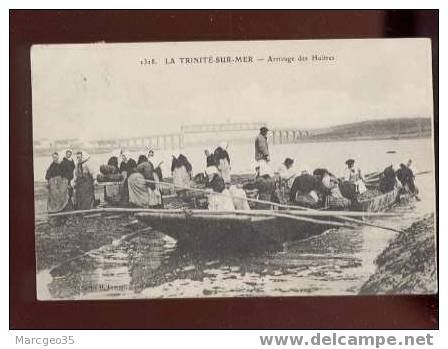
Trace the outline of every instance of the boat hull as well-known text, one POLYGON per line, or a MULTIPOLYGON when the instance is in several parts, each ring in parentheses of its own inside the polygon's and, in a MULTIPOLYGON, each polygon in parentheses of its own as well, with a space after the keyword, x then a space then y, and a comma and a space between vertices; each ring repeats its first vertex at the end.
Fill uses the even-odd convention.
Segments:
POLYGON ((209 215, 205 214, 195 215, 189 215, 186 213, 169 213, 159 212, 157 213, 140 213, 135 216, 142 222, 150 226, 155 230, 159 231, 175 239, 179 243, 199 246, 205 244, 212 245, 218 247, 231 246, 236 247, 251 246, 268 243, 281 244, 287 241, 304 239, 322 233, 331 227, 325 224, 317 224, 299 221, 286 218, 270 217, 256 217, 237 214, 217 215, 209 215))
POLYGON ((393 206, 399 201, 400 197, 401 189, 397 188, 392 191, 374 197, 366 200, 362 200, 354 203, 352 209, 354 210, 368 212, 378 212, 387 210, 393 206))

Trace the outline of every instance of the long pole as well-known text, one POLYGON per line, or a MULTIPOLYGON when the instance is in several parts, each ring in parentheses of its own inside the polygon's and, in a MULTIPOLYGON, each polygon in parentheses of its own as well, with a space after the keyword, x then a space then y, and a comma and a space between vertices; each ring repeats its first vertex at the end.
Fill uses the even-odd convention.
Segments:
MULTIPOLYGON (((125 213, 154 212, 161 212, 174 213, 183 212, 186 210, 180 209, 162 209, 138 208, 104 207, 106 208, 100 208, 84 210, 78 210, 54 213, 49 213, 48 216, 52 217, 76 215, 103 213, 125 213)), ((356 212, 336 211, 320 211, 316 210, 304 211, 296 211, 292 212, 287 210, 279 212, 283 214, 286 213, 298 216, 323 217, 335 217, 340 218, 339 215, 347 215, 355 217, 359 217, 365 215, 373 217, 396 217, 402 215, 397 213, 356 212)), ((195 209, 187 211, 197 213, 220 214, 256 212, 262 213, 270 210, 243 210, 221 211, 210 211, 206 209, 195 209)))
MULTIPOLYGON (((389 227, 364 221, 359 219, 347 217, 350 216, 358 217, 371 216, 399 216, 399 214, 388 213, 366 212, 324 211, 315 210, 303 207, 280 204, 269 201, 228 195, 220 193, 213 193, 214 195, 218 195, 250 201, 295 210, 297 211, 293 212, 278 213, 277 217, 293 217, 302 216, 302 221, 306 221, 303 216, 317 216, 336 217, 350 222, 378 228, 395 232, 401 232, 403 231, 389 227), (296 209, 302 210, 299 213, 296 209)), ((134 213, 139 212, 150 212, 151 209, 117 208, 101 208, 97 209, 72 211, 48 214, 52 217, 73 215, 89 213, 112 212, 134 213)), ((158 184, 168 185, 182 189, 206 193, 210 195, 210 191, 204 189, 187 187, 165 182, 160 182, 149 180, 145 180, 146 182, 158 184)), ((231 213, 237 211, 228 211, 225 213, 231 213)), ((164 209, 164 212, 169 212, 168 210, 164 209)), ((274 216, 273 212, 268 214, 274 216)), ((310 218, 306 219, 309 221, 310 218)), ((155 211, 160 212, 160 210, 155 211)))
MULTIPOLYGON (((289 211, 278 212, 269 210, 245 210, 223 211, 195 210, 187 210, 191 214, 206 213, 209 215, 236 214, 241 214, 257 216, 275 216, 283 218, 287 218, 319 224, 324 224, 341 227, 352 227, 338 222, 334 222, 318 220, 309 217, 332 217, 341 218, 349 222, 361 224, 395 232, 401 232, 403 231, 392 228, 344 216, 337 216, 338 211, 333 212, 309 211, 297 211, 293 212, 289 211)), ((157 209, 135 208, 102 208, 98 209, 82 210, 56 213, 49 214, 50 217, 77 215, 96 213, 118 212, 123 213, 159 213, 162 211, 166 213, 181 213, 186 212, 186 210, 176 209, 157 209)), ((362 212, 352 212, 349 214, 362 214, 362 212)), ((379 216, 388 215, 385 213, 380 214, 376 216, 379 216)), ((339 212, 345 215, 348 212, 339 212)), ((393 214, 392 216, 397 216, 397 214, 393 214)))
MULTIPOLYGON (((286 205, 272 202, 264 200, 261 200, 243 197, 233 196, 220 193, 213 193, 213 195, 219 195, 227 197, 235 198, 259 203, 268 204, 273 206, 295 210, 301 210, 311 212, 322 212, 320 211, 311 209, 299 206, 286 205)), ((348 212, 343 212, 343 215, 338 215, 332 212, 328 216, 336 216, 341 219, 355 223, 374 227, 395 232, 401 232, 403 231, 389 227, 377 224, 369 223, 359 219, 351 218, 347 217, 348 212)), ((182 189, 200 192, 210 194, 210 191, 203 189, 198 188, 194 188, 178 185, 171 183, 149 180, 144 180, 149 183, 169 185, 182 189)), ((371 214, 365 214, 368 212, 360 212, 360 216, 371 216, 371 214)))

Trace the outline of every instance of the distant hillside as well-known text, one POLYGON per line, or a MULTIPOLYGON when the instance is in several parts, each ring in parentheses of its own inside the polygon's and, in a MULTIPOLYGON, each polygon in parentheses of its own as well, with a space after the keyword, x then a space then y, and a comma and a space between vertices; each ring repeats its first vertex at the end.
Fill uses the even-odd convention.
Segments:
POLYGON ((367 139, 413 138, 424 137, 430 137, 432 128, 431 122, 431 118, 399 118, 395 119, 372 120, 335 126, 329 128, 314 130, 308 140, 313 141, 342 140, 367 139))

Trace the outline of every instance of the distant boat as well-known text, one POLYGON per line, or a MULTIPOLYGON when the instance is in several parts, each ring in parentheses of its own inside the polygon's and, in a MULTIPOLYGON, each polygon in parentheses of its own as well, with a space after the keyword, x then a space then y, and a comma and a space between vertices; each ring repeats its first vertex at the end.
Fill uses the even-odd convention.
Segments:
POLYGON ((391 150, 386 152, 388 154, 394 154, 397 152, 395 150, 391 150))

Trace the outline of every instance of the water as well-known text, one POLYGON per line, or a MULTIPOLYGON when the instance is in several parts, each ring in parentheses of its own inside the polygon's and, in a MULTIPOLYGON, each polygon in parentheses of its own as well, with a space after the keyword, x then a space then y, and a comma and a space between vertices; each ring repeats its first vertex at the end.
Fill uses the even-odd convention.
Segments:
MULTIPOLYGON (((355 159, 358 166, 366 172, 382 169, 392 163, 406 162, 410 158, 414 160, 415 165, 424 170, 432 167, 432 146, 429 138, 409 140, 384 140, 347 142, 313 143, 270 145, 271 160, 275 169, 288 157, 295 159, 295 165, 298 169, 323 167, 331 170, 336 175, 342 175, 345 167, 345 161, 349 158, 355 159), (393 155, 385 153, 392 150, 397 151, 393 155)), ((254 173, 254 144, 229 144, 228 150, 231 160, 232 172, 237 173, 254 173)), ((194 173, 203 172, 205 165, 204 147, 192 147, 183 149, 182 153, 186 155, 192 164, 194 173)), ((46 157, 40 156, 34 158, 34 175, 35 181, 44 181, 46 170, 52 161, 50 156, 46 157)), ((162 168, 165 177, 170 175, 171 159, 172 151, 156 151, 156 159, 154 163, 163 161, 162 168)), ((100 165, 106 163, 111 154, 105 153, 101 154, 92 154, 88 163, 91 170, 98 173, 100 165)), ((138 159, 138 152, 131 152, 132 157, 136 160, 138 159)))
MULTIPOLYGON (((129 239, 118 240, 91 251, 79 258, 56 268, 52 266, 40 269, 37 276, 38 292, 39 299, 153 298, 182 297, 290 296, 311 295, 356 295, 363 284, 375 270, 374 259, 397 233, 364 226, 357 229, 335 229, 307 240, 290 243, 279 249, 251 251, 241 254, 231 251, 198 251, 184 250, 173 240, 160 233, 144 233, 129 239)), ((307 167, 326 167, 338 174, 343 171, 345 158, 352 157, 358 160, 358 165, 367 172, 412 158, 418 171, 433 169, 431 140, 426 139, 413 140, 318 143, 272 146, 273 162, 280 162, 285 156, 294 157, 300 166, 306 163, 307 167), (396 152, 392 154, 385 153, 392 150, 396 152)), ((434 190, 433 173, 418 177, 417 183, 423 200, 393 209, 410 213, 397 218, 377 219, 376 222, 399 229, 406 228, 420 216, 434 211, 434 190)), ((245 157, 252 159, 252 145, 231 145, 229 149, 234 172, 245 173, 250 171, 252 165, 245 157)), ((202 149, 186 149, 195 169, 202 160, 202 149)), ((108 154, 92 158, 92 164, 104 161, 108 154)), ((42 165, 36 158, 35 169, 42 165)))

